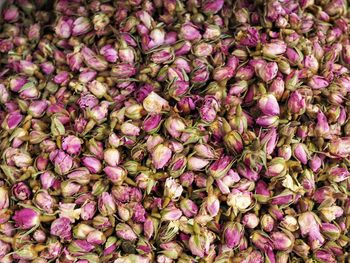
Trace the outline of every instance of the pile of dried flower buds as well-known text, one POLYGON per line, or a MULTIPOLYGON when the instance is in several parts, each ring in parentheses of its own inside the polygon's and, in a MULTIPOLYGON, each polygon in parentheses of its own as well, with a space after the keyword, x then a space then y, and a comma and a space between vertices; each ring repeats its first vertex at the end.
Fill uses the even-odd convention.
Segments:
POLYGON ((9 0, 2 8, 0 22, 0 262, 39 263, 52 262, 75 263, 176 263, 228 263, 349 262, 350 258, 350 32, 349 28, 350 10, 346 0, 35 0, 9 0))

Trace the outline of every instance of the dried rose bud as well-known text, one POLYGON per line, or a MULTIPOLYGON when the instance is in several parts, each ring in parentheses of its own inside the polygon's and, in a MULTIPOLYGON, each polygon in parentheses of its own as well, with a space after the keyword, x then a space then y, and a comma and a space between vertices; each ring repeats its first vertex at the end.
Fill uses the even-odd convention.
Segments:
POLYGON ((237 189, 233 189, 229 195, 227 197, 227 204, 232 207, 236 209, 238 209, 238 211, 244 211, 249 208, 252 204, 253 202, 252 193, 247 191, 241 191, 237 189))
POLYGON ((252 229, 256 228, 259 224, 259 218, 253 213, 248 213, 244 215, 242 219, 242 222, 245 227, 252 229))
POLYGON ((231 131, 224 136, 224 143, 227 148, 237 154, 241 153, 243 150, 243 142, 240 134, 236 131, 231 131))
POLYGON ((11 5, 9 6, 3 10, 3 17, 6 22, 11 23, 17 22, 20 16, 20 14, 18 9, 15 5, 11 5))
POLYGON ((338 262, 332 252, 324 249, 319 249, 321 250, 317 250, 314 254, 314 258, 318 261, 316 262, 325 263, 334 263, 338 262))
POLYGON ((53 235, 60 237, 63 240, 71 240, 72 236, 71 225, 70 219, 63 217, 57 219, 52 222, 50 230, 50 234, 53 235))
POLYGON ((169 206, 163 209, 162 210, 160 214, 161 214, 161 217, 162 221, 174 221, 180 219, 180 218, 182 215, 182 211, 179 209, 175 207, 169 207, 169 206))
POLYGON ((287 45, 281 40, 279 40, 275 39, 277 40, 272 40, 271 42, 264 45, 262 51, 264 56, 268 57, 269 58, 274 58, 285 53, 287 49, 287 45))
POLYGON ((78 137, 71 135, 67 136, 62 140, 62 149, 68 153, 74 155, 75 155, 79 154, 81 150, 81 146, 82 142, 78 137))
MULTIPOLYGON (((26 200, 30 198, 31 194, 31 190, 24 182, 20 182, 15 184, 12 186, 12 193, 15 198, 19 200, 26 200)), ((4 201, 6 200, 5 198, 4 201)))
POLYGON ((30 229, 34 227, 37 227, 40 223, 40 214, 36 211, 32 209, 28 208, 23 208, 23 209, 15 211, 15 213, 13 217, 14 222, 15 220, 16 227, 18 227, 21 229, 30 229))
POLYGON ((98 201, 98 209, 100 213, 104 216, 112 215, 116 210, 116 205, 114 200, 113 199, 112 195, 106 192, 103 192, 99 198, 98 201))
POLYGON ((293 92, 292 92, 290 96, 289 97, 288 104, 288 108, 291 113, 295 114, 299 114, 299 115, 304 113, 306 108, 306 104, 305 99, 298 90, 293 92))
POLYGON ((231 157, 227 156, 222 156, 222 157, 214 162, 208 169, 208 171, 209 175, 216 179, 225 176, 231 167, 233 163, 233 161, 231 157))
POLYGON ((171 150, 166 146, 163 144, 158 144, 152 151, 152 160, 153 164, 156 169, 162 169, 168 162, 171 158, 172 154, 171 150))
POLYGON ((84 156, 81 160, 82 164, 92 173, 99 173, 102 169, 102 165, 100 161, 96 158, 91 156, 84 156))
POLYGON ((258 104, 259 108, 265 116, 266 115, 271 115, 269 116, 279 115, 280 113, 280 111, 278 103, 275 96, 272 94, 268 94, 263 96, 259 99, 259 100, 258 104))
POLYGON ((266 232, 271 232, 275 226, 275 221, 272 216, 268 214, 264 214, 261 218, 260 221, 260 225, 261 223, 262 229, 266 232))
POLYGON ((115 227, 117 237, 126 240, 131 241, 135 241, 137 238, 137 236, 130 226, 124 223, 120 223, 116 225, 116 229, 115 227))
POLYGON ((291 233, 286 230, 283 232, 275 232, 271 233, 271 238, 273 246, 275 250, 286 251, 291 250, 294 244, 294 237, 291 233))
POLYGON ((9 194, 8 189, 3 186, 1 186, 0 189, 0 210, 5 209, 9 207, 9 194))
POLYGON ((306 165, 308 161, 309 157, 309 153, 307 148, 305 144, 299 143, 294 145, 293 146, 293 153, 294 157, 298 160, 303 164, 306 165))
POLYGON ((39 190, 35 195, 33 201, 36 206, 41 209, 47 213, 51 214, 55 211, 53 211, 53 207, 55 203, 55 199, 51 196, 49 194, 47 191, 48 190, 39 190))

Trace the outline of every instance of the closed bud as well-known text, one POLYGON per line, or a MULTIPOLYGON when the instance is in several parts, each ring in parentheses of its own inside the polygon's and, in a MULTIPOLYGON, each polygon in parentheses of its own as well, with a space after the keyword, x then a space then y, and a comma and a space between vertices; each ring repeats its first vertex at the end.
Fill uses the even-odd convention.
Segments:
POLYGON ((116 210, 116 205, 114 200, 111 194, 107 193, 108 192, 104 192, 99 196, 98 203, 98 208, 100 213, 104 216, 106 216, 114 214, 116 210))
POLYGON ((182 215, 182 211, 174 206, 170 207, 169 206, 161 210, 161 217, 162 221, 174 221, 180 219, 180 218, 182 215))
POLYGON ((12 217, 15 223, 16 227, 19 227, 20 229, 24 229, 24 230, 39 226, 40 222, 40 215, 36 210, 29 208, 23 208, 23 209, 15 211, 15 213, 13 217, 12 217))
POLYGON ((240 134, 236 131, 231 131, 224 136, 224 143, 227 148, 237 154, 241 153, 243 150, 243 142, 240 134))
POLYGON ((163 144, 158 144, 152 151, 152 162, 154 166, 156 169, 160 169, 164 168, 171 158, 172 154, 171 150, 166 146, 163 144))
POLYGON ((270 235, 274 249, 276 250, 283 251, 289 251, 293 248, 294 242, 294 237, 291 233, 286 230, 283 232, 274 232, 270 235))
POLYGON ((71 220, 65 217, 61 217, 53 221, 50 228, 50 234, 56 236, 57 236, 62 240, 64 241, 71 240, 72 236, 71 227, 71 220))
POLYGON ((89 32, 92 28, 92 26, 90 20, 86 17, 77 17, 73 23, 72 28, 72 35, 74 36, 78 36, 83 35, 89 32))
POLYGON ((245 227, 252 229, 256 228, 259 224, 260 223, 259 219, 256 214, 252 213, 248 213, 244 215, 242 219, 242 222, 245 227))
POLYGON ((120 223, 118 224, 117 224, 115 229, 116 231, 116 236, 119 238, 124 239, 122 240, 135 241, 137 238, 137 236, 130 226, 124 223, 120 223))
POLYGON ((261 226, 264 231, 266 232, 270 232, 274 229, 275 225, 275 221, 272 216, 268 214, 265 214, 261 217, 260 222, 261 226))
POLYGON ((208 169, 208 174, 214 178, 216 179, 225 176, 233 164, 233 161, 231 157, 227 156, 222 156, 212 164, 208 169))
POLYGON ((293 145, 293 156, 303 164, 306 165, 308 161, 309 157, 309 153, 306 145, 302 143, 298 143, 293 145))

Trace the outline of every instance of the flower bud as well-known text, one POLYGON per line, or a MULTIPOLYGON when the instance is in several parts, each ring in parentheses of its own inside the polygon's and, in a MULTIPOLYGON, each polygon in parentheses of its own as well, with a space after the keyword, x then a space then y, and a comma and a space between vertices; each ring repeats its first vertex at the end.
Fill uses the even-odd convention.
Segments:
POLYGON ((163 209, 162 210, 160 214, 161 214, 161 217, 162 221, 174 221, 180 219, 180 218, 182 215, 182 211, 174 206, 170 207, 169 206, 163 209))
POLYGON ((83 223, 79 223, 78 225, 74 226, 73 230, 73 234, 74 238, 81 239, 86 239, 89 233, 95 230, 94 228, 88 225, 83 223))
POLYGON ((204 169, 209 163, 211 161, 204 159, 193 156, 192 156, 187 159, 187 169, 191 171, 200 171, 204 169))
POLYGON ((167 118, 164 124, 164 126, 169 134, 174 138, 177 138, 181 136, 182 131, 184 131, 186 127, 185 123, 184 122, 181 118, 174 116, 169 116, 171 117, 167 118))
POLYGON ((201 34, 196 26, 190 22, 186 22, 188 23, 184 23, 181 28, 180 31, 179 37, 182 39, 190 41, 197 41, 201 39, 201 34))
POLYGON ((286 162, 283 158, 279 157, 274 157, 268 164, 268 166, 265 175, 269 177, 283 176, 285 175, 287 171, 286 162))
POLYGON ((95 247, 94 245, 90 244, 85 240, 73 240, 69 245, 67 249, 73 255, 82 255, 87 253, 93 250, 95 247))
POLYGON ((79 192, 80 188, 81 190, 81 185, 80 185, 69 180, 65 181, 64 180, 61 184, 61 191, 63 196, 66 197, 72 196, 79 192))
POLYGON ((266 82, 270 82, 272 80, 277 76, 278 70, 278 64, 275 62, 269 62, 264 65, 257 68, 259 69, 255 70, 257 71, 257 75, 264 81, 266 82))
POLYGON ((106 242, 106 238, 103 232, 96 230, 89 232, 86 241, 93 245, 100 245, 105 243, 106 242))
POLYGON ((104 216, 106 216, 114 214, 116 210, 116 205, 113 199, 112 195, 106 192, 103 192, 99 198, 98 201, 98 208, 100 213, 104 216))
POLYGON ((137 238, 137 236, 130 226, 124 223, 120 223, 118 224, 117 224, 115 229, 116 231, 116 236, 119 238, 124 239, 122 240, 135 241, 137 238))
POLYGON ((308 161, 309 157, 309 153, 307 148, 305 144, 299 143, 294 145, 293 146, 293 153, 294 157, 298 160, 303 164, 306 165, 308 161))
POLYGON ((279 117, 277 116, 262 116, 257 118, 256 123, 260 126, 264 127, 265 128, 277 127, 279 123, 279 117))
POLYGON ((62 143, 62 149, 68 153, 69 154, 75 155, 79 154, 81 150, 81 146, 82 142, 79 138, 73 135, 70 135, 63 138, 62 143))
POLYGON ((38 190, 40 191, 36 192, 35 196, 33 200, 33 201, 37 207, 41 209, 47 213, 51 214, 55 211, 53 211, 53 207, 55 203, 55 201, 53 197, 48 194, 47 190, 38 190))
POLYGON ((299 239, 295 240, 295 243, 293 248, 293 252, 299 256, 302 257, 307 257, 309 253, 310 249, 310 248, 302 239, 299 239))
POLYGON ((325 249, 321 249, 314 252, 314 257, 317 262, 324 263, 336 263, 337 261, 335 257, 332 252, 325 249))
POLYGON ((294 237, 292 234, 285 230, 286 233, 282 232, 274 232, 270 235, 274 249, 276 250, 283 251, 289 251, 293 248, 294 242, 294 237))
MULTIPOLYGON (((15 198, 22 201, 29 199, 31 195, 31 191, 29 187, 23 182, 21 182, 14 184, 12 187, 12 193, 15 198)), ((6 200, 5 198, 4 201, 6 200)))
POLYGON ((91 23, 89 19, 85 17, 77 17, 73 23, 72 28, 72 35, 74 36, 78 36, 83 35, 89 32, 92 28, 92 27, 91 23))
POLYGON ((102 169, 102 165, 100 161, 96 158, 91 156, 84 156, 81 160, 82 164, 92 173, 96 173, 95 174, 99 173, 102 169))
POLYGON ((108 66, 108 62, 105 61, 104 58, 101 57, 97 55, 96 54, 94 51, 87 47, 83 47, 81 51, 81 53, 84 59, 85 64, 91 68, 97 71, 102 71, 106 70, 108 66))
POLYGON ((222 156, 222 157, 214 162, 208 169, 208 174, 214 178, 217 179, 222 177, 225 176, 231 167, 233 163, 233 161, 231 157, 227 156, 222 156))
POLYGON ((267 232, 271 232, 273 229, 275 225, 275 221, 272 216, 268 214, 265 214, 261 217, 260 222, 261 226, 264 231, 267 232))
POLYGON ((60 150, 56 150, 52 152, 51 152, 49 156, 50 159, 52 163, 53 161, 55 168, 54 166, 55 172, 57 172, 60 176, 69 172, 73 166, 73 160, 69 155, 64 152, 60 150))
POLYGON ((339 239, 341 233, 340 229, 336 225, 329 223, 322 223, 321 228, 322 234, 329 239, 335 241, 339 239))
POLYGON ((15 211, 15 215, 13 217, 14 222, 15 220, 16 227, 18 227, 21 229, 30 229, 39 225, 40 224, 40 220, 39 213, 36 211, 32 209, 28 208, 23 208, 23 209, 15 211))
POLYGON ((224 136, 224 143, 226 147, 227 148, 237 154, 241 153, 243 150, 243 143, 242 139, 240 135, 237 131, 231 131, 224 136))
POLYGON ((304 113, 306 108, 306 104, 305 99, 301 94, 299 91, 293 91, 289 97, 288 104, 288 108, 291 113, 300 115, 304 113))
POLYGON ((120 185, 123 183, 127 176, 127 172, 124 168, 117 166, 114 167, 110 166, 106 166, 103 171, 107 174, 108 179, 114 184, 116 185, 120 185))
POLYGON ((343 215, 343 209, 339 206, 333 205, 335 206, 324 207, 320 208, 319 211, 320 216, 324 221, 329 222, 330 222, 343 215))
POLYGON ((285 53, 287 49, 287 45, 281 40, 273 39, 270 43, 264 44, 262 51, 264 56, 268 58, 274 58, 285 53))
POLYGON ((259 224, 260 222, 258 216, 253 213, 248 213, 244 215, 242 219, 242 222, 245 227, 252 229, 256 228, 259 224))
POLYGON ((63 240, 71 240, 72 236, 71 227, 71 223, 69 219, 64 217, 62 217, 57 219, 52 222, 50 230, 50 234, 56 236, 60 237, 63 240))
POLYGON ((241 191, 237 189, 233 189, 229 195, 227 197, 227 204, 232 207, 242 212, 249 208, 252 205, 253 201, 252 197, 252 193, 247 191, 241 191))
POLYGON ((266 94, 268 95, 263 95, 258 102, 259 109, 261 110, 264 115, 274 116, 275 115, 279 115, 280 113, 280 111, 278 103, 276 97, 272 94, 266 94))
POLYGON ((5 209, 9 207, 9 194, 8 189, 3 186, 1 186, 0 189, 0 210, 5 209))
POLYGON ((157 169, 161 169, 165 167, 165 166, 171 158, 172 154, 171 150, 166 146, 163 144, 158 144, 152 151, 152 162, 155 168, 157 169))
POLYGON ((186 217, 193 217, 197 215, 198 211, 198 207, 192 200, 188 199, 183 199, 182 201, 181 199, 180 206, 181 210, 186 217))
POLYGON ((6 22, 11 23, 17 22, 20 16, 18 8, 14 5, 11 5, 9 6, 3 10, 3 17, 6 22))
POLYGON ((148 95, 143 101, 143 106, 146 111, 150 113, 161 113, 163 109, 164 110, 167 110, 169 107, 168 101, 167 101, 154 92, 152 90, 152 92, 148 94, 148 95))

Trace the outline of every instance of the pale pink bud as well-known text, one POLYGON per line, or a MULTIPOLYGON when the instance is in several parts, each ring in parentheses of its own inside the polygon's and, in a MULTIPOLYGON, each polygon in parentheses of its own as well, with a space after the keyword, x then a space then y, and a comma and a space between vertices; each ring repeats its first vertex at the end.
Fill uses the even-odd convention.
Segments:
POLYGON ((125 122, 121 125, 121 129, 120 127, 122 133, 129 136, 138 136, 141 130, 139 127, 130 122, 125 122))
POLYGON ((301 114, 305 111, 306 107, 306 104, 305 99, 298 90, 291 93, 291 94, 288 101, 288 108, 291 113, 296 114, 301 114))
POLYGON ((181 195, 183 191, 183 187, 179 184, 172 178, 167 178, 167 179, 164 186, 164 196, 167 197, 168 197, 173 200, 177 200, 181 195))
POLYGON ((87 47, 83 47, 81 53, 84 59, 85 64, 89 66, 91 68, 97 71, 102 71, 106 70, 108 66, 108 62, 105 61, 104 58, 101 57, 97 55, 94 51, 87 47))
POLYGON ((287 49, 287 45, 284 41, 276 39, 275 39, 270 42, 271 43, 264 44, 262 51, 264 56, 268 57, 269 58, 274 58, 285 53, 287 49))
POLYGON ((99 198, 98 201, 98 209, 100 213, 104 216, 106 216, 114 214, 116 211, 116 205, 113 199, 112 195, 106 192, 103 192, 99 198))
POLYGON ((87 168, 88 168, 91 173, 99 173, 102 169, 102 165, 100 161, 96 158, 92 156, 86 156, 82 158, 81 157, 81 161, 83 165, 87 168))
MULTIPOLYGON (((11 190, 14 197, 19 200, 27 200, 31 195, 31 190, 28 186, 28 185, 23 182, 20 182, 13 185, 11 190)), ((2 187, 1 189, 3 189, 2 187)))
POLYGON ((112 45, 109 44, 104 46, 100 49, 100 54, 104 56, 107 62, 115 63, 116 62, 118 58, 118 54, 116 50, 116 49, 113 48, 112 45))
POLYGON ((40 216, 38 212, 32 209, 28 208, 23 208, 23 209, 15 211, 15 213, 13 217, 14 222, 15 220, 16 227, 18 227, 21 229, 30 229, 39 225, 40 223, 40 216))
POLYGON ((279 115, 280 111, 279 105, 276 98, 273 94, 266 94, 268 95, 264 95, 259 99, 258 104, 259 108, 265 116, 266 115, 272 116, 276 115, 279 115))
POLYGON ((137 236, 130 226, 124 223, 120 223, 116 225, 116 236, 119 238, 130 241, 135 241, 137 238, 137 236))
POLYGON ((293 145, 293 151, 294 157, 299 160, 302 164, 306 165, 309 158, 309 153, 307 148, 305 144, 299 143, 295 145, 293 145))
POLYGON ((104 161, 110 166, 117 166, 120 162, 120 154, 118 150, 117 149, 109 148, 104 151, 104 161))
POLYGON ((78 36, 83 35, 87 33, 92 29, 92 25, 89 19, 85 17, 77 17, 73 23, 72 28, 72 35, 74 36, 78 36))
POLYGON ((232 158, 229 156, 222 156, 211 165, 208 170, 209 176, 210 174, 214 179, 221 178, 227 174, 233 163, 232 158))
POLYGON ((192 200, 188 199, 183 199, 182 201, 181 199, 180 206, 181 210, 187 218, 188 217, 194 217, 198 212, 198 207, 192 200))
POLYGON ((14 5, 10 5, 10 6, 4 9, 3 12, 3 17, 6 22, 11 23, 18 21, 18 20, 20 16, 18 8, 14 5))
POLYGON ((278 70, 278 64, 275 62, 269 62, 264 65, 257 68, 259 69, 256 70, 258 75, 262 80, 266 82, 270 82, 272 80, 277 76, 278 70))
POLYGON ((172 154, 171 150, 166 146, 163 144, 158 144, 152 151, 152 162, 155 168, 158 169, 162 169, 168 162, 171 158, 172 154))
POLYGON ((69 17, 60 17, 55 27, 55 32, 58 37, 61 38, 65 39, 70 37, 72 32, 73 19, 69 17))
POLYGON ((80 153, 81 149, 82 141, 77 137, 73 135, 69 135, 69 136, 64 137, 62 141, 62 149, 68 153, 69 154, 76 155, 80 153))
POLYGON ((196 41, 200 40, 202 36, 197 27, 193 24, 189 22, 183 24, 180 30, 180 37, 183 39, 191 41, 196 41))

